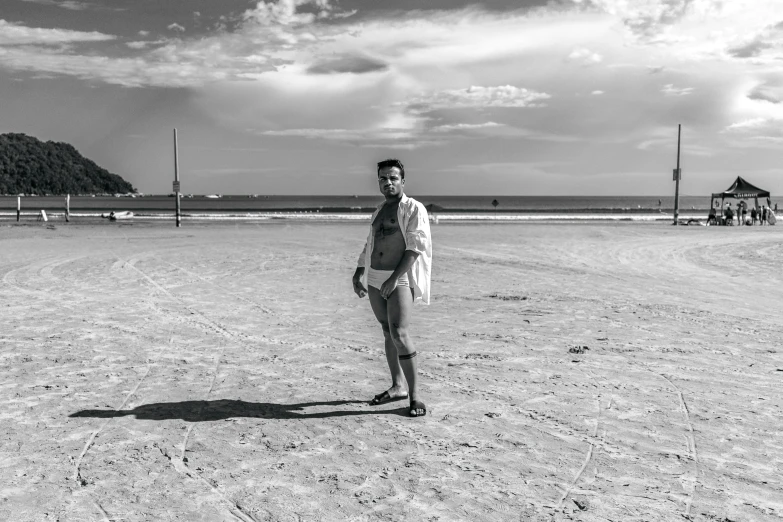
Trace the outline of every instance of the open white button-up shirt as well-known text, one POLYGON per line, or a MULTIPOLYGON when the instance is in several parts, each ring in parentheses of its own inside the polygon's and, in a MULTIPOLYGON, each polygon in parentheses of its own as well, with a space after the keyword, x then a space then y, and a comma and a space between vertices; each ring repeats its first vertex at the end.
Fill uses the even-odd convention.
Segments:
MULTIPOLYGON (((406 249, 419 253, 418 257, 407 273, 409 282, 414 291, 414 302, 420 300, 425 304, 429 304, 430 298, 431 265, 432 257, 432 244, 429 220, 427 211, 422 203, 408 197, 403 193, 397 209, 397 215, 405 241, 406 249)), ((368 285, 367 281, 368 273, 371 262, 371 256, 374 246, 374 235, 372 229, 372 224, 383 206, 382 202, 374 212, 371 219, 371 228, 363 250, 358 260, 358 267, 364 267, 365 270, 361 280, 366 289, 368 285)))

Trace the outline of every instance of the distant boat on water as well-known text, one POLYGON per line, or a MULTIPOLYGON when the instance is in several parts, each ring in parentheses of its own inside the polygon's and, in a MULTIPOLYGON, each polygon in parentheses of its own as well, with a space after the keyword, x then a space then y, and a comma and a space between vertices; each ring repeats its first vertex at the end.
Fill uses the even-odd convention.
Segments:
POLYGON ((205 198, 216 199, 222 198, 222 195, 218 194, 209 194, 211 195, 206 195, 204 196, 205 198))

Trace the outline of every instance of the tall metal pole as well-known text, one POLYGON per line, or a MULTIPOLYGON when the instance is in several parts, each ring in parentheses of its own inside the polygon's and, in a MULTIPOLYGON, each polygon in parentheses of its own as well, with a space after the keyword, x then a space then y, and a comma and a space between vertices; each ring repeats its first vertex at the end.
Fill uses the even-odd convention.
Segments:
POLYGON ((676 186, 675 189, 674 214, 674 220, 673 224, 676 225, 678 224, 679 209, 679 187, 681 175, 680 166, 680 146, 681 126, 682 125, 678 124, 678 131, 677 154, 677 165, 675 173, 676 186))
POLYGON ((178 151, 177 130, 175 127, 174 132, 174 164, 175 170, 174 185, 173 187, 175 192, 176 206, 176 227, 181 227, 181 216, 180 195, 179 180, 178 157, 178 151))

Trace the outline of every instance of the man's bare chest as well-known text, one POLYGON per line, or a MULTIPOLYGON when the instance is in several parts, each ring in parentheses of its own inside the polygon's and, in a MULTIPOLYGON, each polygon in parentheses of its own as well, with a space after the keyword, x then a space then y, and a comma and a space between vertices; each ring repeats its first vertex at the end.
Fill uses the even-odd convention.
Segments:
POLYGON ((376 240, 383 240, 387 238, 391 238, 397 236, 401 236, 401 231, 396 208, 392 207, 384 207, 378 214, 372 224, 373 232, 376 240))

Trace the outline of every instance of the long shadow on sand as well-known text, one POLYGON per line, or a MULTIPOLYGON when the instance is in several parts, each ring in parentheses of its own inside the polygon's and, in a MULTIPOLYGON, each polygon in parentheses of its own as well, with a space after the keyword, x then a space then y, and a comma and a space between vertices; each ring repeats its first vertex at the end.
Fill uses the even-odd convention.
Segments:
POLYGON ((225 399, 223 400, 168 402, 145 404, 129 410, 83 410, 73 413, 69 417, 111 418, 129 416, 134 416, 138 419, 161 421, 166 420, 181 419, 188 422, 205 422, 244 417, 249 418, 280 419, 311 419, 376 414, 394 414, 407 417, 407 401, 399 402, 400 408, 390 409, 375 409, 320 411, 305 413, 306 408, 325 406, 331 407, 355 404, 368 404, 364 401, 343 401, 313 402, 293 404, 259 403, 225 399))

